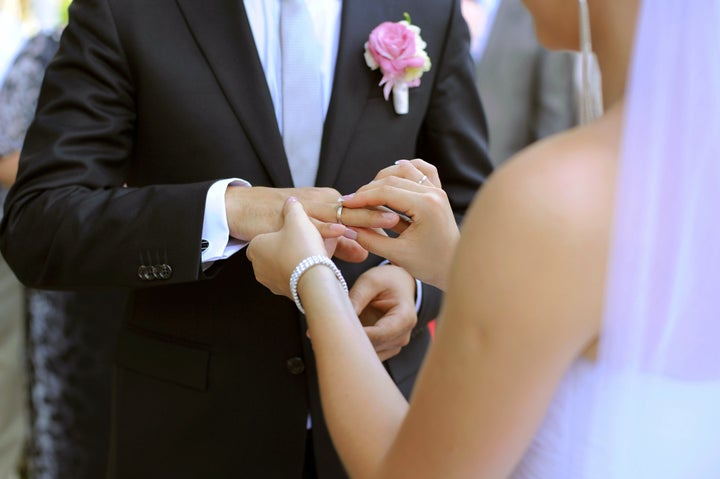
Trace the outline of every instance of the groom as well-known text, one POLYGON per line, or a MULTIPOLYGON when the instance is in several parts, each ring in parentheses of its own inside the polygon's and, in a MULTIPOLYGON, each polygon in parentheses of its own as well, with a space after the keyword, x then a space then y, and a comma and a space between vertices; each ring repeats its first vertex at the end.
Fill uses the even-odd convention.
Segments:
MULTIPOLYGON (((2 229, 2 248, 20 279, 34 286, 73 288, 122 286, 133 290, 132 309, 118 340, 111 475, 118 478, 277 477, 344 477, 344 472, 332 448, 320 409, 312 350, 302 319, 292 302, 273 295, 257 282, 241 247, 256 234, 278 228, 283 200, 292 193, 320 220, 335 221, 337 194, 352 192, 398 158, 422 157, 435 164, 459 218, 489 171, 483 112, 474 87, 467 32, 457 0, 330 0, 307 2, 321 50, 324 124, 314 180, 299 180, 307 170, 291 161, 297 151, 281 133, 313 121, 313 114, 289 114, 283 103, 284 79, 277 19, 288 0, 162 0, 74 0, 59 53, 47 72, 36 119, 27 136, 17 183, 12 191, 2 229), (362 48, 371 30, 383 21, 399 21, 406 11, 421 29, 433 67, 409 94, 409 113, 400 117, 383 97, 379 74, 365 65, 362 48)), ((341 264, 348 282, 380 300, 371 303, 383 318, 368 332, 380 355, 389 356, 410 338, 404 349, 385 364, 403 392, 408 395, 429 340, 425 323, 436 315, 440 295, 425 286, 415 291, 414 280, 401 269, 371 258, 360 264, 341 264)))

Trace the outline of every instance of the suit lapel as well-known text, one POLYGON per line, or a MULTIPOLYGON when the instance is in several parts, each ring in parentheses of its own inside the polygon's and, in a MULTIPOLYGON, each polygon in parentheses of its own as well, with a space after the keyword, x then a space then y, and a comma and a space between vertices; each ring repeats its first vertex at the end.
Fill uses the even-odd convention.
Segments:
POLYGON ((320 186, 334 185, 352 138, 352 133, 362 114, 372 88, 379 88, 380 74, 376 72, 371 72, 363 58, 364 46, 372 29, 384 21, 396 21, 402 18, 392 18, 394 1, 344 0, 341 17, 341 29, 331 99, 325 121, 319 166, 316 184, 320 186))
POLYGON ((234 111, 257 155, 265 167, 274 185, 278 187, 292 187, 292 180, 277 123, 272 102, 261 63, 258 57, 250 25, 241 0, 176 0, 195 38, 229 103, 234 111))

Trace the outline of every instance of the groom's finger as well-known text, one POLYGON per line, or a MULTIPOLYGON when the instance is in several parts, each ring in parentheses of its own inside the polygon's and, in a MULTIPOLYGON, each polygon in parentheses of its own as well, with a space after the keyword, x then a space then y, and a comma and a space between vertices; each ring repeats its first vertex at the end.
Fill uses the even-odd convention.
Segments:
POLYGON ((364 261, 368 256, 368 251, 355 241, 342 236, 338 238, 338 242, 335 251, 335 257, 341 260, 352 263, 358 263, 364 261))
POLYGON ((395 227, 400 220, 400 216, 396 213, 388 209, 367 209, 363 208, 359 209, 344 207, 342 211, 341 218, 342 224, 349 226, 357 226, 371 228, 376 228, 389 229, 395 227))
POLYGON ((399 220, 399 216, 393 212, 370 210, 348 210, 339 202, 331 203, 305 203, 305 205, 308 216, 327 223, 336 223, 352 225, 361 225, 366 227, 379 228, 391 228, 395 226, 399 220))
POLYGON ((373 325, 363 327, 379 357, 384 360, 397 354, 401 349, 409 343, 412 330, 407 327, 407 323, 401 315, 394 312, 390 311, 373 325))
POLYGON ((362 281, 357 281, 349 291, 349 297, 353 306, 355 313, 360 316, 377 294, 377 290, 367 283, 362 281))

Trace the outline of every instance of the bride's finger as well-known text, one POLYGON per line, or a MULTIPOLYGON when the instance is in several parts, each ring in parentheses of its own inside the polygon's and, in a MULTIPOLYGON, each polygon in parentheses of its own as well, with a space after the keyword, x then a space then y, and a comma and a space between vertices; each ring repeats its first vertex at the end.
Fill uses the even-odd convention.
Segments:
MULTIPOLYGON (((422 198, 423 192, 414 191, 404 188, 385 183, 366 190, 361 190, 354 194, 343 197, 343 204, 349 213, 358 209, 364 209, 371 207, 386 206, 398 212, 405 214, 411 219, 422 206, 422 198)), ((343 223, 349 226, 369 226, 364 224, 351 222, 348 215, 347 219, 344 218, 343 223)), ((407 181, 396 178, 388 181, 407 181)))
POLYGON ((356 194, 360 192, 365 192, 389 186, 396 188, 418 193, 425 193, 429 191, 439 189, 433 187, 426 182, 423 184, 397 176, 389 176, 365 185, 360 188, 356 191, 356 194))
POLYGON ((392 166, 385 168, 379 172, 374 179, 374 182, 390 177, 395 177, 402 178, 421 185, 439 187, 441 186, 437 170, 434 166, 420 159, 408 160, 399 160, 392 166))
POLYGON ((442 186, 437 169, 434 165, 423 160, 418 158, 409 161, 412 165, 428 177, 430 185, 441 188, 442 186))
POLYGON ((425 177, 424 183, 427 179, 426 175, 412 164, 409 160, 397 160, 394 164, 383 169, 378 172, 372 182, 376 182, 385 178, 392 177, 397 177, 406 179, 411 181, 418 182, 425 177))
POLYGON ((400 255, 401 251, 405 246, 395 238, 391 238, 384 234, 380 234, 372 229, 359 228, 356 230, 357 234, 355 241, 364 249, 372 253, 389 259, 394 262, 400 255))

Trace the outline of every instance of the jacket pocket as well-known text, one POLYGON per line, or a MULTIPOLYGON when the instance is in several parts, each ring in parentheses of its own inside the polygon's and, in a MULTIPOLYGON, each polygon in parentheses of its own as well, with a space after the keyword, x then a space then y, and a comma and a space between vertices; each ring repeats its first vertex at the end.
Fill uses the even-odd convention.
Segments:
POLYGON ((168 340, 154 337, 133 330, 123 329, 119 332, 116 355, 117 366, 179 385, 202 391, 207 390, 207 381, 210 352, 205 350, 194 348, 168 340))

